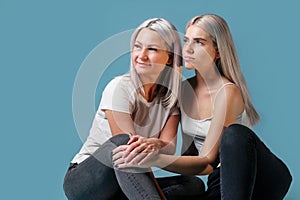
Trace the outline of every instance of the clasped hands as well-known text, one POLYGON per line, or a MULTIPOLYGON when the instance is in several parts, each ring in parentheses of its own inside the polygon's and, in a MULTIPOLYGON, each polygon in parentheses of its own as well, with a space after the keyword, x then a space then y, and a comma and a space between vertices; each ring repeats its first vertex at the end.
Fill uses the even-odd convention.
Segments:
POLYGON ((148 168, 154 165, 153 164, 153 163, 160 149, 162 148, 159 143, 157 138, 147 138, 140 136, 136 135, 134 136, 130 136, 130 140, 129 141, 126 145, 122 145, 114 149, 112 153, 113 153, 113 157, 112 157, 114 164, 115 167, 120 168, 131 168, 129 167, 148 168))

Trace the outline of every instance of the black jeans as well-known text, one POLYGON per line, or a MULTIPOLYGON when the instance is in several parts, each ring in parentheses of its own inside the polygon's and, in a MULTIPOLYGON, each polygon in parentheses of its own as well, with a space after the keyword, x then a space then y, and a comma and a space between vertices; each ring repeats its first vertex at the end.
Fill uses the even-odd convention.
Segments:
MULTIPOLYGON (((126 134, 122 134, 113 137, 103 144, 99 148, 94 154, 79 164, 71 164, 64 179, 64 191, 69 200, 116 200, 131 199, 129 200, 160 199, 154 183, 148 173, 133 173, 118 170, 113 168, 112 164, 111 153, 114 148, 119 145, 126 144, 130 137, 126 134)), ((205 188, 202 180, 194 176, 174 176, 176 177, 158 178, 158 183, 166 197, 171 200, 182 199, 185 197, 189 197, 203 192, 205 188)))
POLYGON ((234 124, 225 129, 221 140, 219 153, 221 165, 220 168, 215 169, 208 179, 208 189, 206 193, 206 199, 239 200, 246 200, 250 199, 259 200, 282 200, 288 191, 292 180, 292 177, 286 165, 267 148, 265 144, 261 141, 253 131, 243 125, 234 124))

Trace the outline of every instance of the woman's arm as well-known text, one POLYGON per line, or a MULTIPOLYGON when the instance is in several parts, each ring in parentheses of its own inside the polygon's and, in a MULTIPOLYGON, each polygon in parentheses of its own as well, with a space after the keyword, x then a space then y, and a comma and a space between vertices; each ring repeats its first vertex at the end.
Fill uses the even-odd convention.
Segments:
POLYGON ((156 158, 154 160, 152 164, 153 166, 164 169, 168 171, 185 175, 206 175, 212 173, 213 169, 213 168, 209 163, 207 157, 193 156, 177 156, 162 154, 158 154, 156 158))
POLYGON ((180 117, 179 115, 171 115, 168 119, 165 125, 160 134, 158 139, 161 147, 160 149, 160 153, 170 154, 174 154, 176 150, 177 134, 180 117))
MULTIPOLYGON (((239 90, 236 86, 227 86, 221 91, 216 99, 214 107, 213 117, 209 131, 206 138, 200 156, 177 156, 165 155, 161 154, 154 157, 154 159, 150 162, 143 162, 139 163, 140 168, 142 166, 148 167, 151 166, 156 166, 160 168, 164 168, 166 170, 178 173, 191 175, 194 174, 207 174, 211 173, 213 169, 212 165, 215 161, 218 155, 219 145, 220 139, 224 128, 235 122, 238 115, 242 112, 244 108, 244 104, 239 90)), ((120 167, 126 167, 126 163, 122 165, 122 161, 119 161, 120 167)), ((129 162, 127 166, 133 164, 129 162)))
POLYGON ((134 129, 133 122, 133 121, 130 114, 126 113, 109 110, 104 110, 105 113, 108 120, 111 132, 113 136, 123 133, 128 133, 126 134, 134 135, 136 134, 134 129))
POLYGON ((235 123, 238 116, 243 112, 244 108, 244 103, 239 89, 234 85, 228 85, 222 89, 219 93, 215 100, 213 115, 212 121, 200 155, 202 157, 207 157, 209 164, 213 164, 218 156, 219 146, 220 141, 224 128, 229 126, 231 124, 235 123))

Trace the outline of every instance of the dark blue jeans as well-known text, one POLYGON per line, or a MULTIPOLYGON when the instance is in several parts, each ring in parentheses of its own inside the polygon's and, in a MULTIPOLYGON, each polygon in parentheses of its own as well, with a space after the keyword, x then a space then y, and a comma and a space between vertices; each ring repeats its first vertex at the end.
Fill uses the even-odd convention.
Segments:
MULTIPOLYGON (((150 199, 152 200, 160 198, 153 181, 150 177, 149 173, 137 173, 121 171, 113 168, 112 163, 112 150, 117 146, 128 143, 129 138, 128 134, 122 134, 113 137, 103 144, 99 148, 94 154, 79 164, 71 164, 64 179, 63 187, 66 195, 69 200, 107 200, 129 199, 132 200, 150 199)), ((203 192, 204 188, 204 184, 201 179, 193 176, 176 176, 167 179, 165 178, 157 178, 158 182, 163 192, 168 199, 183 199, 185 194, 187 197, 196 193, 203 192)))
POLYGON ((219 153, 220 157, 221 167, 214 170, 214 172, 208 177, 208 189, 206 193, 206 199, 239 200, 246 200, 250 199, 261 200, 282 200, 288 191, 292 180, 292 177, 286 165, 267 148, 265 144, 261 141, 253 131, 243 125, 234 124, 225 129, 221 140, 219 153))

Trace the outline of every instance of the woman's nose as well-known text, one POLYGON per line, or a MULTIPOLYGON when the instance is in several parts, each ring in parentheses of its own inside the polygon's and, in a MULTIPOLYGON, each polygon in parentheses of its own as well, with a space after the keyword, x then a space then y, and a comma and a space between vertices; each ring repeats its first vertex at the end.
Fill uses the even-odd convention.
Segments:
POLYGON ((191 54, 194 52, 192 46, 193 45, 189 43, 185 43, 183 49, 185 51, 191 54))
POLYGON ((148 58, 147 49, 144 48, 142 49, 141 50, 139 53, 138 57, 142 60, 146 60, 148 58))

